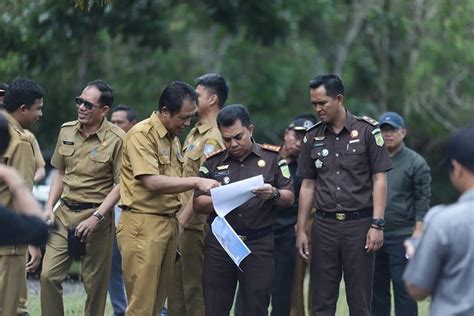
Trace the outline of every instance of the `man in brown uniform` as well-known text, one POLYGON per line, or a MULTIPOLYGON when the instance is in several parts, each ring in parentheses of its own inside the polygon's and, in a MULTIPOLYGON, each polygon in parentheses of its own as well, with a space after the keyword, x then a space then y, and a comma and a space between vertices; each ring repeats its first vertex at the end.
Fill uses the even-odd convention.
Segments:
POLYGON ((126 315, 157 315, 163 306, 171 284, 176 255, 178 228, 176 214, 182 206, 180 193, 197 188, 206 191, 219 185, 217 181, 192 177, 183 178, 183 159, 180 142, 177 136, 188 126, 196 110, 197 95, 193 88, 184 82, 177 81, 170 84, 162 91, 158 106, 158 112, 153 112, 149 118, 137 124, 128 132, 124 142, 120 189, 122 213, 117 229, 117 237, 120 251, 122 255, 122 265, 128 301, 126 315))
POLYGON ((371 315, 372 287, 374 267, 374 253, 383 245, 383 221, 387 187, 385 173, 392 168, 392 163, 376 121, 367 117, 356 117, 346 111, 344 104, 344 88, 341 79, 337 75, 330 74, 316 77, 309 83, 311 100, 321 121, 310 129, 304 139, 299 159, 297 174, 303 178, 299 199, 299 210, 297 226, 297 246, 300 254, 304 259, 308 259, 310 250, 306 233, 306 222, 310 211, 314 206, 316 210, 312 232, 311 271, 313 290, 312 309, 313 315, 334 315, 339 291, 339 285, 343 270, 350 315, 371 315))
POLYGON ((76 102, 78 117, 76 121, 64 123, 61 128, 51 162, 56 171, 52 181, 49 197, 45 207, 45 215, 51 220, 56 219, 58 229, 53 232, 47 244, 41 276, 41 307, 43 315, 63 315, 62 282, 66 277, 74 258, 68 254, 68 240, 78 237, 85 245, 86 252, 81 259, 81 273, 87 295, 84 315, 103 315, 105 310, 107 287, 111 264, 113 235, 114 230, 112 209, 119 199, 119 186, 113 186, 118 183, 122 141, 125 133, 105 118, 113 102, 113 91, 107 83, 101 80, 96 80, 87 84, 80 96, 76 98, 76 102), (61 197, 61 205, 53 212, 54 206, 61 197))
MULTIPOLYGON (((182 257, 176 264, 173 282, 168 300, 169 316, 197 316, 204 315, 204 304, 202 290, 202 269, 204 238, 207 230, 206 215, 193 213, 192 206, 192 191, 188 191, 183 194, 183 202, 184 206, 179 215, 178 220, 185 227, 179 238, 179 249, 182 257)), ((216 74, 207 74, 198 78, 196 84, 196 91, 198 95, 197 113, 199 120, 187 136, 183 146, 184 162, 184 168, 183 177, 198 175, 199 168, 205 160, 206 155, 224 147, 220 133, 217 127, 216 117, 219 111, 224 105, 228 95, 228 87, 224 78, 216 74)))
MULTIPOLYGON (((276 218, 275 207, 289 207, 294 201, 294 197, 291 177, 286 161, 279 156, 279 146, 257 144, 252 140, 253 127, 247 109, 241 105, 230 105, 219 111, 217 121, 226 149, 212 154, 200 169, 200 177, 214 179, 224 184, 235 182, 263 174, 265 185, 253 191, 256 196, 228 214, 225 218, 251 251, 251 254, 242 261, 240 271, 211 232, 206 235, 204 254, 203 284, 206 315, 228 315, 232 306, 236 286, 238 280, 241 288, 244 315, 267 315, 267 309, 269 304, 273 269, 273 252, 274 246, 272 228, 276 218)), ((212 222, 216 217, 209 194, 196 189, 194 201, 194 210, 200 213, 211 214, 208 221, 212 222)))
MULTIPOLYGON (((24 79, 17 79, 11 85, 5 94, 4 107, 6 111, 2 111, 0 115, 5 116, 9 123, 10 128, 11 140, 6 152, 0 158, 6 165, 14 167, 24 179, 25 183, 30 190, 32 189, 36 167, 34 150, 31 138, 24 130, 30 127, 41 117, 42 113, 44 90, 32 80, 24 79)), ((25 265, 27 273, 35 271, 41 260, 41 253, 38 247, 27 247, 31 255, 31 259, 28 263, 26 257, 27 245, 20 246, 0 247, 0 315, 15 315, 21 294, 26 292, 25 265)), ((11 209, 15 208, 11 193, 4 183, 0 183, 0 204, 11 209)))

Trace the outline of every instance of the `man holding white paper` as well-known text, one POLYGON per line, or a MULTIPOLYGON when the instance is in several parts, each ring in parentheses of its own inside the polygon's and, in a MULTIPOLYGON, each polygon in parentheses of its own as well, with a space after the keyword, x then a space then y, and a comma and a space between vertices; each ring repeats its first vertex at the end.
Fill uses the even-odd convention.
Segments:
MULTIPOLYGON (((256 144, 252 138, 253 127, 247 109, 241 105, 232 105, 224 108, 218 113, 217 122, 226 149, 210 155, 200 170, 200 177, 217 180, 224 185, 257 176, 262 174, 265 184, 251 191, 255 196, 227 214, 225 219, 250 249, 251 254, 243 260, 238 268, 211 232, 206 236, 204 253, 203 282, 205 309, 206 315, 228 315, 232 306, 237 282, 238 280, 242 290, 244 315, 266 315, 269 303, 273 266, 273 243, 272 226, 275 221, 275 207, 285 207, 291 205, 294 200, 292 181, 286 161, 279 156, 277 146, 256 144)), ((196 189, 194 196, 194 208, 195 212, 210 214, 209 221, 214 221, 216 215, 210 195, 196 189)))

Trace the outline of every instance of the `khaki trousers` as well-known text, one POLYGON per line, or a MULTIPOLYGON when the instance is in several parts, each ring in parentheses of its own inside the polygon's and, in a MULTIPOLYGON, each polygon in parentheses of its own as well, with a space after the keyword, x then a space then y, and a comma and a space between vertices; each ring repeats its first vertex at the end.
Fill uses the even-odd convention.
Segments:
MULTIPOLYGON (((73 212, 62 204, 56 212, 58 229, 53 231, 47 244, 40 281, 41 285, 41 305, 42 315, 52 315, 57 316, 64 315, 64 310, 62 296, 62 283, 65 279, 73 262, 73 258, 68 256, 67 228, 77 226, 81 221, 90 217, 95 209, 73 212)), ((111 266, 113 234, 114 233, 113 214, 108 213, 104 221, 98 225, 86 243, 86 255, 81 258, 81 273, 86 294, 85 310, 84 315, 91 316, 104 315, 106 302, 108 283, 111 266)))
POLYGON ((25 270, 26 262, 25 253, 15 255, 0 255, 0 316, 8 316, 15 315, 16 313, 20 297, 21 282, 25 282, 25 270))
MULTIPOLYGON (((312 315, 311 311, 312 301, 311 297, 312 289, 312 285, 309 281, 309 286, 307 294, 307 304, 305 309, 304 282, 308 271, 310 266, 310 262, 305 262, 298 253, 297 255, 294 276, 292 296, 292 305, 290 313, 290 316, 306 316, 306 310, 308 311, 308 315, 312 315)), ((311 234, 314 217, 312 214, 307 221, 306 230, 306 234, 311 242, 311 234)))
MULTIPOLYGON (((16 313, 19 314, 26 312, 27 312, 27 285, 26 272, 24 282, 19 282, 19 287, 20 294, 19 301, 16 313)), ((27 263, 29 258, 29 254, 28 250, 25 257, 25 259, 27 263)))
POLYGON ((206 235, 206 230, 189 229, 185 228, 178 242, 181 255, 181 259, 177 261, 175 268, 174 276, 168 300, 168 312, 170 316, 204 316, 204 302, 202 284, 202 272, 204 239, 206 235))
POLYGON ((176 257, 178 226, 176 217, 171 217, 123 211, 117 229, 117 239, 122 258, 122 268, 128 302, 126 316, 150 316, 159 315, 164 304, 173 278, 173 273, 176 257))

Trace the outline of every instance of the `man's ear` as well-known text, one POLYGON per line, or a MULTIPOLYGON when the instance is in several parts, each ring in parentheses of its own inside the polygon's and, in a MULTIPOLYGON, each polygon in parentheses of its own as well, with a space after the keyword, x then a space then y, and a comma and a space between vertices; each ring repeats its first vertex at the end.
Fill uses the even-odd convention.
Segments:
POLYGON ((209 101, 211 102, 208 102, 212 105, 210 106, 218 106, 218 96, 215 94, 211 94, 209 101))
POLYGON ((20 112, 20 113, 24 113, 29 110, 27 106, 24 104, 23 104, 18 108, 20 112))
POLYGON ((343 105, 344 100, 344 96, 340 94, 339 93, 336 97, 336 102, 337 100, 338 105, 343 105))
POLYGON ((253 136, 254 126, 252 123, 251 126, 250 124, 248 128, 251 138, 253 136))

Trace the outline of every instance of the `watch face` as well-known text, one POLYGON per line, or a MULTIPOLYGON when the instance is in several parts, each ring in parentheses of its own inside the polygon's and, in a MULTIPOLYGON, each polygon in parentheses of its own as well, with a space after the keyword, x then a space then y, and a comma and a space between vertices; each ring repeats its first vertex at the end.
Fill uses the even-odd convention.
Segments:
POLYGON ((383 227, 385 223, 385 220, 381 218, 377 218, 379 219, 373 219, 373 224, 377 225, 378 226, 383 227))

